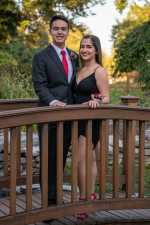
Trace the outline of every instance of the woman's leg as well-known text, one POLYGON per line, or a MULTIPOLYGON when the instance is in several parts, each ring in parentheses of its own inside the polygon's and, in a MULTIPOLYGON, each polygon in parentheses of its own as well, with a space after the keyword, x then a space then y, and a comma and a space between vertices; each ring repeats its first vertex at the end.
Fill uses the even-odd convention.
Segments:
MULTIPOLYGON (((79 151, 78 168, 78 179, 80 195, 81 198, 85 198, 86 194, 86 138, 84 136, 80 136, 79 139, 79 151)), ((92 176, 91 185, 91 193, 93 193, 95 192, 95 188, 97 173, 97 163, 96 159, 97 159, 95 151, 92 151, 92 157, 91 178, 92 176)))
MULTIPOLYGON (((80 200, 85 200, 86 198, 86 139, 83 135, 79 136, 79 140, 78 149, 79 149, 78 154, 78 181, 80 196, 80 200)), ((91 175, 92 179, 91 190, 92 196, 91 194, 91 199, 94 200, 96 199, 96 195, 92 193, 96 192, 95 191, 95 184, 97 172, 96 162, 95 151, 92 151, 92 166, 91 175)), ((77 214, 77 218, 81 220, 83 220, 87 218, 88 216, 88 214, 84 212, 82 213, 77 214)))

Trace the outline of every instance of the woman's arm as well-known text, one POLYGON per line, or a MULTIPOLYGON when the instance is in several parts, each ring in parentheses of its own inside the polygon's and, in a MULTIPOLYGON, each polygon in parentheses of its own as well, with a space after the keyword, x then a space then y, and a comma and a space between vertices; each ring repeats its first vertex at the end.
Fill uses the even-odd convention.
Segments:
POLYGON ((95 76, 98 90, 99 90, 101 97, 102 104, 103 103, 109 103, 110 99, 109 94, 109 88, 108 75, 106 70, 101 68, 98 68, 95 73, 95 76))

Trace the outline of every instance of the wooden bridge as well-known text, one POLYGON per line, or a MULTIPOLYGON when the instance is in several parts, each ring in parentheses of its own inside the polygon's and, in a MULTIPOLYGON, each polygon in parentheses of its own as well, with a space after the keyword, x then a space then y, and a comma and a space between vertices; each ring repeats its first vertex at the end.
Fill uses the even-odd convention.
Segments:
POLYGON ((77 105, 67 106, 64 108, 37 107, 37 100, 22 100, 8 101, 4 100, 0 102, 0 128, 3 135, 3 150, 4 171, 0 178, 0 188, 6 189, 7 187, 8 192, 6 196, 0 198, 0 225, 8 225, 43 224, 39 222, 51 218, 57 218, 53 224, 79 224, 73 215, 82 212, 86 212, 90 214, 89 219, 86 224, 124 224, 125 222, 129 224, 150 224, 150 199, 145 191, 144 162, 145 128, 150 121, 150 108, 102 105, 99 109, 91 110, 86 106, 77 105), (47 184, 48 178, 48 122, 57 121, 57 204, 48 208, 47 184), (83 203, 78 201, 77 176, 77 169, 78 133, 78 120, 86 118, 87 122, 86 132, 87 138, 86 161, 86 199, 83 203), (97 195, 99 200, 90 201, 91 167, 91 161, 92 145, 91 140, 92 128, 92 119, 100 119, 100 173, 97 178, 99 186, 97 195), (38 123, 43 124, 42 135, 42 157, 41 155, 42 166, 41 171, 42 175, 41 180, 42 190, 33 193, 32 187, 33 183, 39 183, 39 176, 33 174, 32 156, 33 152, 33 134, 38 123), (71 186, 71 190, 67 192, 63 190, 63 184, 66 179, 63 174, 63 152, 62 145, 63 141, 62 137, 64 121, 72 121, 71 169, 67 182, 71 186), (26 134, 26 175, 21 175, 21 133, 22 129, 26 134), (113 136, 113 154, 111 167, 109 163, 108 151, 109 137, 110 131, 113 136), (123 159, 121 163, 119 155, 119 141, 121 138, 123 142, 123 159), (25 193, 18 193, 19 186, 25 184, 25 193), (135 139, 138 135, 138 152, 135 151, 135 139), (125 184, 125 189, 122 188, 122 184, 125 184), (120 169, 123 164, 123 170, 120 169))

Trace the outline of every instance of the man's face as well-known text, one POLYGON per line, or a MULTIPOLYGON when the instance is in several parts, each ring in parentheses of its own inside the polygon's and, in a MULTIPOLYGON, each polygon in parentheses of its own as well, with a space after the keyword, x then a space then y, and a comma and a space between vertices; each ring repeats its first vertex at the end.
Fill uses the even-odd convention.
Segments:
POLYGON ((52 37, 53 42, 56 46, 64 48, 63 47, 65 46, 65 42, 68 36, 68 34, 69 30, 68 25, 65 21, 61 20, 57 19, 59 20, 55 20, 52 24, 50 29, 50 33, 52 37))

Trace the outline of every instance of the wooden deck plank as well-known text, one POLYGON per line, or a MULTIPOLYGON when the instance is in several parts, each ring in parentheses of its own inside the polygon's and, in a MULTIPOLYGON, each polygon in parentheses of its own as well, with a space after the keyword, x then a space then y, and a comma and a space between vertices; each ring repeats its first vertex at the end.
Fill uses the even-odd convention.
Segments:
POLYGON ((123 210, 109 210, 110 213, 117 216, 118 218, 123 219, 123 220, 127 218, 127 216, 121 211, 123 210))
POLYGON ((19 200, 17 195, 17 197, 16 204, 23 208, 25 210, 26 209, 26 205, 25 202, 20 199, 19 200))
MULTIPOLYGON (((41 205, 40 205, 36 202, 32 201, 32 209, 36 209, 41 207, 41 205)), ((25 195, 19 195, 18 198, 19 199, 25 204, 26 204, 26 199, 25 195)))
POLYGON ((68 225, 75 225, 75 223, 74 222, 70 220, 65 217, 58 220, 63 224, 68 225))
MULTIPOLYGON (((131 210, 123 210, 122 213, 123 214, 126 216, 127 220, 134 220, 138 218, 139 218, 139 213, 138 215, 135 211, 131 210)), ((141 217, 140 216, 140 218, 141 218, 141 217)))
MULTIPOLYGON (((61 220, 53 220, 55 221, 51 222, 51 225, 65 225, 61 222, 59 221, 61 220)), ((44 224, 43 223, 43 225, 44 225, 44 224)), ((45 223, 45 225, 46 225, 46 224, 45 223)))
POLYGON ((37 198, 34 194, 32 198, 32 203, 36 208, 40 208, 42 204, 41 198, 39 194, 37 198))
POLYGON ((0 217, 5 216, 5 215, 0 209, 0 217))
POLYGON ((99 223, 100 221, 103 222, 107 222, 118 221, 118 216, 112 214, 106 211, 99 211, 101 212, 97 212, 95 213, 97 217, 96 218, 96 219, 99 223))
MULTIPOLYGON (((24 212, 24 210, 20 204, 17 204, 17 200, 16 202, 16 212, 19 213, 24 212)), ((1 199, 1 201, 6 207, 10 208, 10 203, 9 199, 1 199)))
POLYGON ((101 212, 95 212, 95 217, 97 222, 98 221, 105 222, 103 221, 107 222, 110 222, 109 216, 108 218, 105 214, 103 214, 102 210, 101 212))
POLYGON ((75 214, 74 216, 70 216, 66 217, 68 219, 72 221, 72 223, 73 221, 75 225, 77 222, 77 218, 75 214))
MULTIPOLYGON (((134 209, 133 208, 132 213, 130 209, 130 215, 131 213, 137 218, 135 219, 141 218, 145 219, 145 217, 143 213, 140 214, 139 211, 138 211, 134 209)), ((150 218, 150 215, 149 216, 150 218)))
MULTIPOLYGON (((0 205, 1 213, 2 211, 5 215, 9 215, 10 212, 9 207, 8 208, 5 204, 4 205, 2 201, 0 201, 0 205)), ((2 216, 3 216, 3 215, 2 214, 2 216)))
MULTIPOLYGON (((50 224, 53 225, 85 225, 83 224, 92 225, 106 224, 113 225, 123 225, 120 223, 130 224, 130 225, 134 224, 139 225, 137 224, 142 225, 146 223, 150 225, 150 209, 137 209, 129 210, 125 209, 127 210, 110 210, 97 212, 89 214, 89 218, 84 221, 83 222, 78 220, 77 219, 75 215, 69 216, 67 216, 63 218, 57 219, 50 224)), ((16 199, 17 213, 26 211, 26 198, 25 194, 18 194, 16 199)), ((4 198, 0 199, 0 217, 4 216, 9 215, 9 206, 10 202, 9 201, 9 197, 4 198)), ((39 192, 35 192, 37 193, 33 193, 33 205, 34 209, 41 206, 41 193, 39 192)), ((71 197, 70 193, 64 192, 64 197, 66 202, 70 201, 71 197)), ((40 222, 35 224, 33 225, 45 225, 45 223, 40 222)))
POLYGON ((147 210, 143 209, 136 209, 136 210, 140 215, 144 216, 145 220, 147 218, 150 218, 150 209, 145 209, 147 210))

